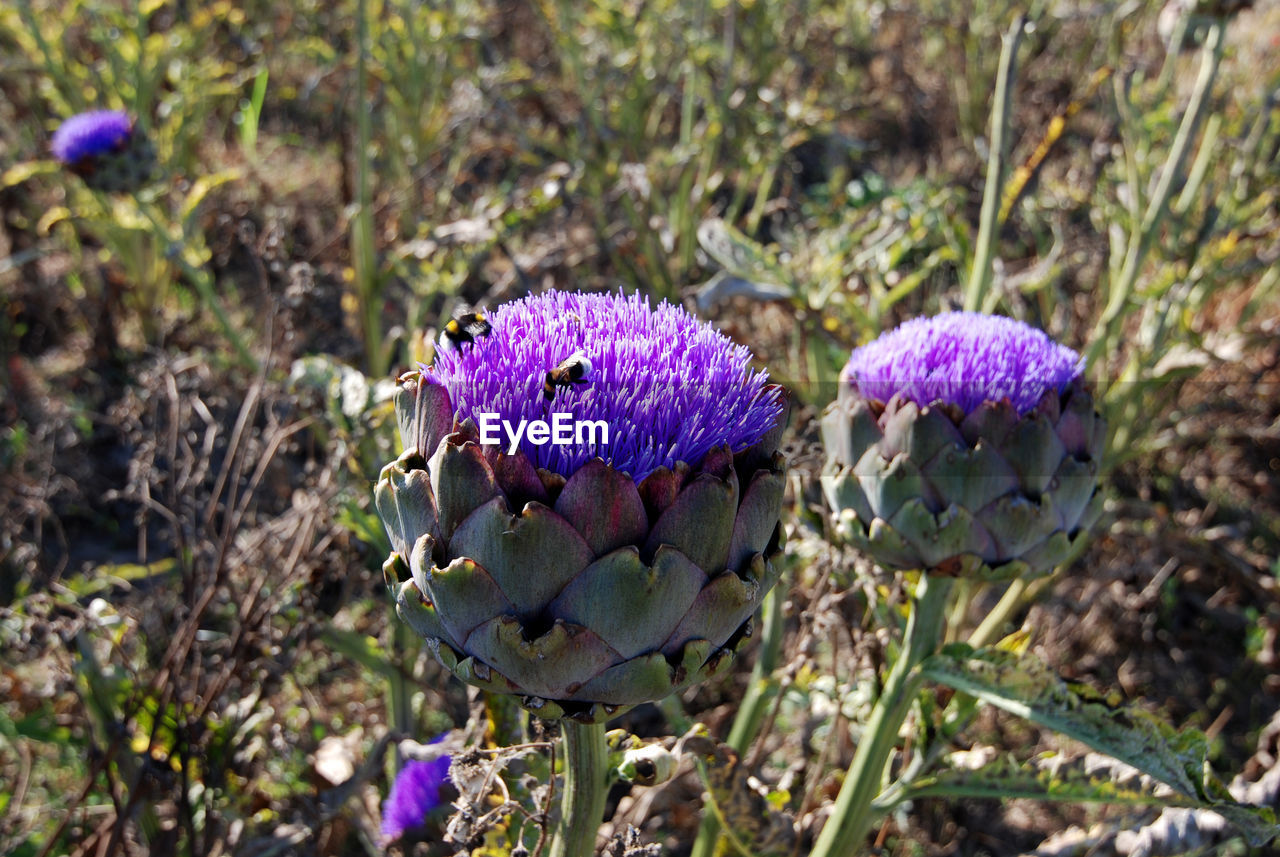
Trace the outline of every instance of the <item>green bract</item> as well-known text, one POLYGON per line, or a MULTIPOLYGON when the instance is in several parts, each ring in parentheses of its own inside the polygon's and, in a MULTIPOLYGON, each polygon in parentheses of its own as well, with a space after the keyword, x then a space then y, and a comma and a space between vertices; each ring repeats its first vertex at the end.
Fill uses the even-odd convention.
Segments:
POLYGON ((885 352, 855 353, 843 376, 839 396, 822 415, 822 434, 827 457, 822 481, 826 498, 835 515, 838 533, 887 568, 998 580, 1044 575, 1065 559, 1100 513, 1102 498, 1097 486, 1098 460, 1104 448, 1105 426, 1084 383, 1068 359, 1059 380, 1038 361, 1050 348, 1042 333, 1007 319, 954 314, 914 323, 904 334, 914 340, 904 344, 888 334, 885 352), (1051 380, 1028 397, 1027 376, 1018 373, 1019 360, 1051 380), (972 337, 994 329, 1005 338, 992 349, 975 344, 972 337), (970 395, 980 380, 998 399, 970 395), (866 391, 902 389, 883 402, 866 391), (988 358, 993 371, 983 376, 983 360, 988 358), (913 358, 923 364, 913 376, 913 358))
POLYGON ((385 567, 400 616, 428 641, 439 660, 458 677, 478 687, 518 695, 526 708, 545 718, 564 716, 595 723, 629 706, 658 699, 720 671, 749 631, 749 619, 778 577, 779 518, 784 486, 784 461, 776 451, 783 420, 753 446, 735 454, 725 445, 712 449, 697 466, 659 467, 639 482, 595 458, 566 477, 533 466, 522 450, 510 455, 497 446, 480 444, 472 421, 457 424, 448 391, 427 373, 406 374, 396 401, 406 452, 381 472, 375 502, 390 534, 394 551, 385 567))

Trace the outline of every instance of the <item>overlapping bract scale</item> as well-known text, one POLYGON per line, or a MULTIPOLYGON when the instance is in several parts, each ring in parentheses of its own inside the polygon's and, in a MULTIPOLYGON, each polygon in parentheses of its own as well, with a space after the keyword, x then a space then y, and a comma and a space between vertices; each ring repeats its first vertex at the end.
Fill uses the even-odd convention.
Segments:
POLYGON ((407 452, 382 471, 375 500, 397 553, 387 565, 401 617, 429 642, 438 658, 457 676, 480 687, 519 695, 524 705, 542 716, 597 721, 639 702, 656 700, 720 671, 749 631, 749 619, 778 577, 779 518, 784 486, 784 462, 776 450, 783 417, 758 443, 735 454, 727 445, 713 447, 696 466, 658 467, 637 484, 631 476, 595 458, 567 476, 534 466, 527 456, 480 443, 475 425, 445 420, 453 412, 446 389, 422 372, 404 376, 396 405, 407 452))
POLYGON ((1004 318, 962 330, 954 313, 931 330, 927 320, 912 324, 908 342, 933 362, 913 368, 898 331, 885 337, 890 347, 879 354, 880 340, 855 351, 844 374, 840 395, 823 414, 821 428, 827 455, 822 482, 840 534, 886 567, 996 580, 1043 575, 1065 559, 1101 512, 1102 499, 1097 487, 1099 463, 1105 444, 1105 423, 1096 411, 1073 352, 1051 343, 1042 333, 1004 318), (1038 388, 1037 399, 1012 367, 1027 369, 1038 388), (975 337, 996 328, 1000 334, 993 343, 977 343, 975 337), (895 379, 866 379, 895 365, 895 379), (887 402, 873 397, 868 391, 890 392, 887 402), (977 376, 976 384, 964 384, 966 373, 977 376), (990 360, 996 368, 984 370, 982 360, 990 360), (976 393, 1002 397, 984 401, 976 393), (921 402, 923 394, 940 397, 921 402), (862 372, 861 386, 852 380, 862 372))

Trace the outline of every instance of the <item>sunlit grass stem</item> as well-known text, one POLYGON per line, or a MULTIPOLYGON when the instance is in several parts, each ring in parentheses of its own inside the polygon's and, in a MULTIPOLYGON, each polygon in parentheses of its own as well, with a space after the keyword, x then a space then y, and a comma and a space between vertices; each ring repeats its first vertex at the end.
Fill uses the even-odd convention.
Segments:
POLYGON ((970 275, 964 296, 964 310, 981 311, 993 277, 994 246, 999 228, 998 217, 1008 156, 1012 85, 1016 72, 1017 51, 1027 24, 1026 16, 1019 16, 1004 36, 993 103, 987 170, 978 233, 970 275))
POLYGON ((178 243, 173 242, 168 228, 149 204, 140 204, 139 207, 155 230, 155 234, 166 254, 178 267, 200 296, 202 303, 212 312, 219 323, 227 340, 245 366, 256 371, 259 363, 248 347, 223 307, 215 290, 212 276, 204 267, 191 264, 184 256, 186 241, 185 234, 180 235, 178 243))
MULTIPOLYGON (((765 596, 763 607, 761 648, 746 691, 734 720, 726 743, 741 755, 755 739, 770 704, 778 692, 778 682, 772 677, 779 664, 783 638, 784 620, 782 606, 785 596, 781 586, 777 586, 765 596)), ((714 812, 705 812, 690 857, 713 857, 720 835, 720 824, 714 812)))
POLYGON ((353 110, 356 117, 355 187, 355 207, 351 221, 350 247, 357 308, 364 345, 366 368, 371 377, 379 377, 386 372, 390 355, 384 345, 381 324, 381 306, 375 250, 371 184, 371 119, 369 107, 363 100, 367 97, 369 40, 367 0, 357 0, 356 87, 353 110))
POLYGON ((1189 102, 1164 165, 1155 191, 1140 222, 1135 222, 1127 244, 1123 265, 1111 287, 1107 303, 1093 330, 1085 356, 1088 365, 1100 368, 1098 361, 1102 354, 1112 350, 1140 272, 1161 225, 1169 210, 1175 184, 1190 149, 1223 56, 1222 23, 1216 22, 1209 27, 1201 53, 1202 61, 1189 102))

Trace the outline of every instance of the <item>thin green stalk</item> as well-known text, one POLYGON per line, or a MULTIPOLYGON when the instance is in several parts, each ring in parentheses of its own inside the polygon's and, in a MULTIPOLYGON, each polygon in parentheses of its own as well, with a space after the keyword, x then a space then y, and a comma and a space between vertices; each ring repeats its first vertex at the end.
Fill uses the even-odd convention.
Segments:
POLYGON ((1010 617, 1018 610, 1037 601, 1047 588, 1060 578, 1064 571, 1083 553, 1087 546, 1087 540, 1078 540, 1064 559, 1050 574, 1029 580, 1020 578, 1014 580, 993 609, 972 634, 967 642, 974 648, 982 648, 992 643, 1010 617))
POLYGON ((945 633, 943 639, 944 644, 954 642, 964 623, 970 607, 975 599, 985 593, 986 585, 981 583, 976 584, 972 581, 966 578, 959 580, 955 587, 955 594, 945 622, 945 633))
POLYGON ((871 820, 872 802, 879 792, 884 770, 921 680, 914 668, 936 649, 941 632, 948 594, 953 581, 949 578, 932 578, 923 574, 912 602, 902 648, 886 679, 883 689, 874 707, 831 814, 816 843, 810 857, 849 857, 857 852, 865 839, 871 820))
POLYGON ((384 350, 381 326, 381 304, 378 293, 376 264, 374 256, 374 231, 370 171, 371 119, 369 105, 363 101, 367 97, 369 38, 367 0, 357 0, 356 89, 354 111, 356 115, 355 190, 356 207, 351 228, 350 245, 359 316, 364 342, 366 367, 371 376, 378 377, 385 373, 389 354, 384 350))
POLYGON ((603 723, 585 724, 563 718, 561 724, 565 761, 564 789, 561 806, 561 818, 550 851, 550 857, 593 857, 597 833, 603 816, 607 793, 606 775, 608 754, 603 723))
POLYGON ((1221 22, 1215 22, 1209 29, 1202 51, 1202 63, 1186 110, 1162 170, 1158 184, 1141 222, 1129 240, 1123 266, 1110 291, 1108 302, 1095 327, 1085 357, 1088 365, 1097 366, 1100 355, 1113 341, 1137 281, 1138 275, 1164 218, 1167 213, 1175 182, 1181 171, 1205 108, 1222 58, 1223 44, 1221 22))
POLYGON ((258 363, 223 308, 214 287, 213 279, 205 268, 193 265, 184 258, 183 249, 187 243, 186 235, 182 232, 177 243, 171 239, 169 229, 161 220, 150 205, 141 202, 138 207, 154 228, 156 238, 160 240, 166 256, 176 264, 200 296, 202 302, 215 316, 228 340, 245 366, 257 370, 258 363))
MULTIPOLYGON (((763 633, 760 652, 746 692, 736 715, 727 742, 739 754, 743 753, 757 735, 770 703, 776 694, 778 685, 772 676, 779 663, 782 646, 784 622, 782 603, 784 598, 778 586, 766 595, 763 606, 763 633)), ((705 812, 690 857, 713 857, 720 834, 720 823, 714 813, 705 812)))
MULTIPOLYGON (((402 660, 390 673, 387 691, 393 730, 403 736, 414 735, 414 721, 411 702, 412 694, 402 660)), ((403 653, 412 650, 407 624, 403 622, 392 622, 392 652, 403 653)), ((400 771, 403 761, 397 742, 395 753, 396 770, 400 771)))
POLYGON ((1011 112, 1012 81, 1016 72, 1017 51, 1027 23, 1025 16, 1019 16, 1004 36, 994 96, 987 170, 978 234, 972 267, 964 298, 964 310, 980 311, 993 276, 994 245, 999 226, 998 217, 1008 154, 1009 121, 1011 112))
POLYGON ((975 648, 982 648, 991 642, 1002 628, 1007 620, 1022 604, 1022 597, 1026 590, 1026 581, 1022 578, 1017 578, 1009 586, 997 604, 970 636, 968 644, 975 648))

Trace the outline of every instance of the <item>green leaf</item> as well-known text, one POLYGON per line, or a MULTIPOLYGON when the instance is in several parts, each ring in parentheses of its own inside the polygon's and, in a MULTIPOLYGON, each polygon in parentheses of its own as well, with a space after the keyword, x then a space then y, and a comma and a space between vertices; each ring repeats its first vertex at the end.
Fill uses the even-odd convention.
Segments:
POLYGON ((227 169, 203 176, 195 181, 183 202, 180 209, 180 219, 185 223, 191 221, 197 209, 204 199, 212 190, 225 183, 237 180, 242 175, 239 169, 227 169))
POLYGON ((391 659, 375 638, 364 634, 330 627, 321 634, 323 642, 338 652, 346 656, 372 672, 383 675, 389 679, 399 676, 399 667, 391 659))
POLYGON ((37 175, 55 173, 61 168, 56 161, 41 160, 24 162, 13 165, 0 174, 0 189, 5 189, 20 184, 37 175))
MULTIPOLYGON (((1059 754, 1045 753, 1030 761, 1020 761, 1010 755, 1002 755, 978 765, 965 764, 915 779, 907 788, 895 796, 894 803, 926 797, 1008 799, 1019 798, 1050 801, 1099 802, 1124 805, 1198 807, 1200 803, 1175 792, 1157 790, 1151 779, 1134 777, 1133 782, 1119 781, 1096 767, 1082 764, 1082 760, 1065 761, 1059 754)), ((952 758, 969 754, 956 753, 952 758)))
POLYGON ((1264 844, 1280 834, 1274 810, 1237 803, 1213 775, 1207 761, 1208 739, 1195 729, 1178 730, 1140 709, 1119 705, 1085 686, 1066 682, 1038 659, 990 649, 978 650, 958 643, 927 659, 921 666, 923 676, 974 696, 980 700, 1079 741, 1158 780, 1177 793, 1167 804, 1212 809, 1235 823, 1254 846, 1264 844))
POLYGON ((179 569, 177 558, 167 558, 148 564, 138 564, 126 563, 100 565, 83 574, 74 575, 64 580, 68 589, 81 599, 115 587, 130 588, 132 584, 137 584, 149 581, 160 581, 176 574, 179 569))
POLYGON ((702 222, 697 229, 697 239, 702 248, 720 264, 730 276, 752 283, 785 287, 789 292, 794 293, 795 289, 789 273, 768 250, 720 219, 712 218, 702 222))

